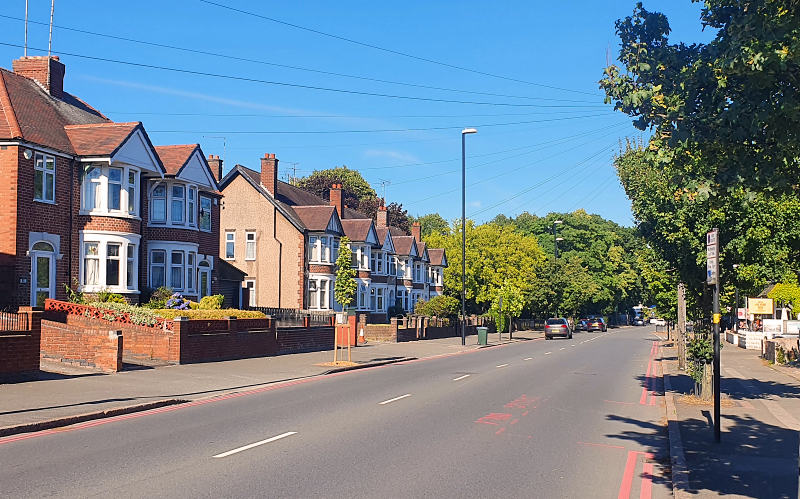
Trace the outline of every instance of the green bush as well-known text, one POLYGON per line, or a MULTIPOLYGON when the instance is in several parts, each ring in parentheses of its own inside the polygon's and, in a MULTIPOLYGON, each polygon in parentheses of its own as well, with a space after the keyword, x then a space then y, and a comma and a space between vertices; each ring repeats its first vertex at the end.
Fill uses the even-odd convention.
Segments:
POLYGON ((117 293, 114 293, 104 289, 96 293, 96 301, 103 303, 127 303, 123 296, 117 293))
POLYGON ((154 289, 148 290, 149 294, 148 301, 141 306, 151 309, 161 309, 165 307, 167 300, 169 300, 173 293, 172 289, 164 286, 154 289))
POLYGON ((214 310, 221 309, 224 302, 224 296, 222 294, 206 296, 201 299, 199 303, 199 309, 204 310, 214 310))
POLYGON ((418 301, 415 308, 415 313, 420 315, 442 317, 448 317, 457 316, 460 308, 460 304, 459 300, 451 296, 439 295, 440 296, 435 296, 428 301, 418 301))
POLYGON ((135 306, 126 303, 108 302, 91 302, 86 305, 103 310, 102 315, 103 319, 113 322, 121 318, 124 314, 128 314, 130 321, 134 324, 145 326, 154 326, 158 320, 158 317, 153 310, 135 306))
POLYGON ((72 289, 66 282, 64 285, 67 296, 68 301, 74 303, 85 304, 86 302, 83 292, 79 291, 74 291, 80 288, 79 281, 75 278, 73 278, 73 285, 72 289))
POLYGON ((209 320, 218 319, 223 319, 228 317, 245 318, 263 318, 267 317, 264 313, 256 311, 250 311, 234 309, 215 309, 211 310, 195 309, 184 310, 166 309, 153 310, 156 315, 165 319, 173 319, 176 317, 187 317, 190 319, 205 319, 209 320))
POLYGON ((786 356, 785 350, 780 346, 776 347, 775 363, 780 365, 785 364, 787 359, 786 356))

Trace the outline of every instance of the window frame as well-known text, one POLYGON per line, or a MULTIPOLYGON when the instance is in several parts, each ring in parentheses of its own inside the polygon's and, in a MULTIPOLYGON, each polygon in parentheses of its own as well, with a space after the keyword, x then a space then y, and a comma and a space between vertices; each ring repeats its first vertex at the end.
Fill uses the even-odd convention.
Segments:
POLYGON ((245 261, 255 261, 257 258, 257 238, 256 231, 245 231, 245 261), (249 253, 252 247, 252 255, 249 253))
POLYGON ((56 160, 55 156, 46 154, 39 152, 35 152, 34 157, 33 199, 35 201, 50 204, 56 204, 55 198, 56 160), (37 174, 41 174, 41 196, 37 197, 36 192, 37 174), (51 195, 49 200, 47 196, 47 191, 48 185, 51 195), (48 164, 52 164, 52 168, 48 168, 48 164))
POLYGON ((137 250, 141 242, 141 236, 137 234, 110 233, 103 231, 88 230, 79 232, 79 285, 81 291, 93 293, 105 290, 116 293, 125 294, 136 294, 140 293, 138 276, 139 264, 139 254, 137 250), (89 261, 93 261, 97 269, 97 280, 91 283, 87 282, 89 266, 89 261), (90 244, 97 244, 96 253, 89 255, 87 250, 90 244), (116 274, 118 279, 116 284, 109 283, 109 277, 116 274), (111 254, 113 246, 117 248, 115 255, 111 254), (129 281, 129 275, 134 279, 129 281))
POLYGON ((205 232, 212 232, 212 219, 213 201, 211 197, 198 193, 200 211, 198 213, 198 230, 205 232), (208 210, 207 215, 201 217, 201 213, 204 213, 203 205, 206 200, 208 203, 208 210), (205 220, 207 220, 207 228, 205 225, 205 220))
POLYGON ((235 240, 236 230, 225 230, 225 255, 224 260, 235 260, 236 256, 235 245, 235 240), (229 257, 228 248, 229 243, 230 244, 231 252, 229 257))
POLYGON ((139 182, 140 169, 126 165, 103 163, 85 163, 80 188, 80 214, 84 214, 138 219, 140 215, 139 182), (119 190, 119 208, 111 208, 111 191, 116 186, 119 190), (119 180, 111 180, 111 171, 120 171, 119 180), (97 172, 97 177, 91 177, 92 172, 97 172), (88 203, 90 199, 94 201, 91 207, 88 203), (133 184, 129 181, 133 179, 133 184))

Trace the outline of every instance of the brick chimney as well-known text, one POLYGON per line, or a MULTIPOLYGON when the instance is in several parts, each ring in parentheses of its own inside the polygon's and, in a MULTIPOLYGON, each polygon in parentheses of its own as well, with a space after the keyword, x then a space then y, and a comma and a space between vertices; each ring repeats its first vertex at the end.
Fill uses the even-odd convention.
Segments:
POLYGON ((274 154, 265 153, 264 157, 261 160, 261 185, 274 197, 276 196, 278 179, 278 158, 277 160, 274 154))
POLYGON ((340 218, 344 218, 342 191, 342 184, 333 184, 330 189, 329 198, 329 204, 337 209, 338 215, 340 218))
POLYGON ((222 180, 222 161, 218 155, 209 154, 207 161, 212 172, 215 178, 218 183, 222 180))
POLYGON ((418 243, 421 242, 421 226, 419 222, 414 222, 412 225, 411 230, 411 234, 418 243))
POLYGON ((388 225, 388 212, 386 206, 379 206, 377 210, 376 217, 376 222, 377 227, 382 228, 386 228, 388 225))
POLYGON ((17 59, 12 62, 13 71, 17 74, 27 77, 36 81, 51 95, 59 99, 63 97, 63 83, 65 72, 65 66, 59 60, 58 56, 30 56, 17 59))

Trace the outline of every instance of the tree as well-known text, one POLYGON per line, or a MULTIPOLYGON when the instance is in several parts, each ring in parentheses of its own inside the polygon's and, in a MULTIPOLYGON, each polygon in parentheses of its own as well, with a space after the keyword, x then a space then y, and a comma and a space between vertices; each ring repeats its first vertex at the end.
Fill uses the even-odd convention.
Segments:
POLYGON ((412 217, 411 221, 420 223, 421 227, 421 236, 424 238, 435 233, 442 235, 447 234, 450 228, 449 223, 437 213, 432 213, 416 218, 412 217))
POLYGON ((362 199, 377 197, 376 193, 369 184, 361 175, 358 171, 349 169, 345 166, 322 170, 315 170, 310 176, 302 178, 298 181, 298 186, 329 201, 330 188, 334 184, 342 184, 342 198, 344 204, 353 208, 357 209, 362 199))
MULTIPOLYGON (((388 224, 401 229, 407 233, 410 233, 411 223, 407 210, 403 209, 402 204, 394 202, 386 206, 387 210, 387 220, 388 224)), ((379 206, 383 206, 384 201, 376 196, 372 197, 367 197, 362 199, 356 208, 360 212, 372 219, 377 221, 377 211, 379 206)))
POLYGON ((800 313, 800 286, 796 283, 779 283, 769 292, 767 296, 775 300, 779 303, 791 306, 793 312, 796 314, 800 313))
POLYGON ((502 332, 508 327, 510 333, 510 322, 515 318, 520 316, 526 304, 526 299, 522 290, 517 283, 512 282, 508 282, 498 289, 489 309, 489 315, 495 319, 495 323, 498 331, 502 332))
POLYGON ((669 44, 670 27, 666 15, 645 10, 638 2, 632 16, 616 21, 616 30, 622 43, 618 59, 625 65, 625 73, 613 65, 607 68, 599 86, 606 92, 606 102, 614 104, 615 108, 635 118, 634 125, 641 130, 653 128, 655 132, 645 152, 663 169, 671 183, 679 179, 682 197, 695 196, 699 199, 746 191, 797 195, 800 187, 800 6, 796 0, 706 0, 700 19, 703 26, 718 30, 715 39, 709 44, 669 44))
POLYGON ((441 318, 457 316, 460 310, 460 301, 452 296, 438 295, 433 297, 428 301, 418 301, 415 307, 415 313, 420 315, 441 317, 441 318))
POLYGON ((336 278, 334 288, 335 299, 345 309, 351 306, 354 301, 358 285, 355 280, 356 272, 352 265, 352 252, 349 246, 350 241, 345 235, 340 240, 339 254, 336 261, 336 278))

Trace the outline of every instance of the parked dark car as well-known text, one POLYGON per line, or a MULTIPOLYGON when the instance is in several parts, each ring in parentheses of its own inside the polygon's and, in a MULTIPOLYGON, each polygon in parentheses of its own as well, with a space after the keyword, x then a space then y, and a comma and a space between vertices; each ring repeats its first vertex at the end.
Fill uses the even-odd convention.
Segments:
POLYGON ((566 318, 550 318, 546 320, 545 329, 545 339, 549 340, 556 336, 561 336, 570 339, 572 338, 573 333, 566 318))
POLYGON ((577 323, 575 329, 577 331, 588 331, 588 319, 580 319, 577 323))
POLYGON ((607 326, 604 319, 601 317, 592 317, 588 319, 587 331, 591 332, 592 331, 599 331, 603 332, 607 331, 607 326))

